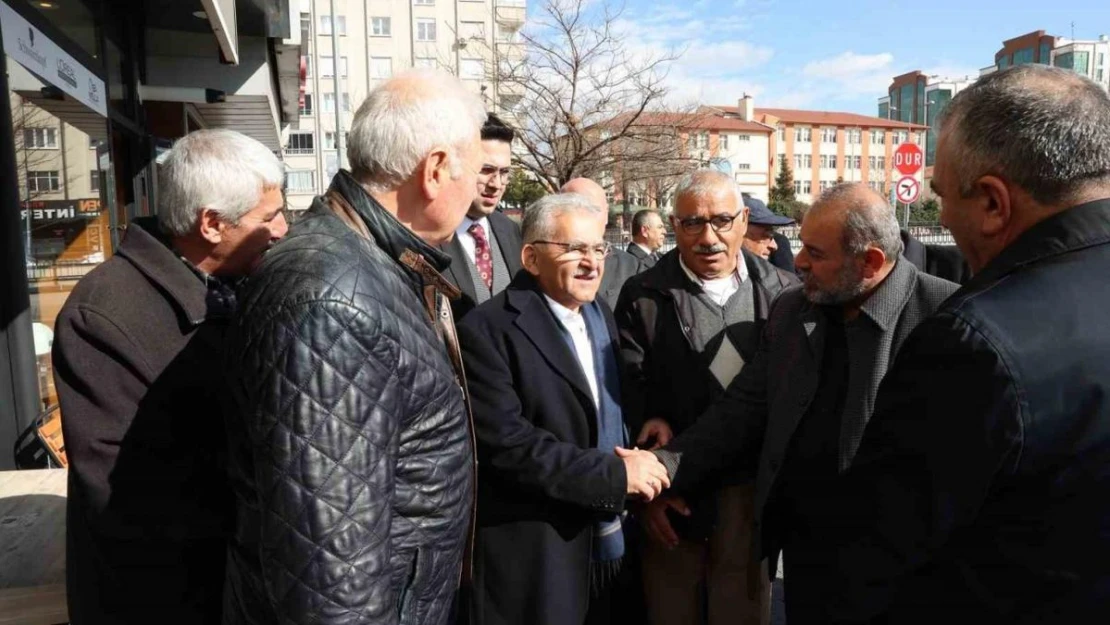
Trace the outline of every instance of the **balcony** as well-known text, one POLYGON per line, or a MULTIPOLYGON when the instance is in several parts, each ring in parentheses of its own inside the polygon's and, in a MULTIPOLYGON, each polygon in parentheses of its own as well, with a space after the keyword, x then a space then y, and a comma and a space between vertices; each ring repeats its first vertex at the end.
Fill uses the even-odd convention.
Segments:
POLYGON ((515 29, 519 28, 524 25, 526 13, 526 0, 495 0, 495 9, 497 22, 503 26, 515 29))

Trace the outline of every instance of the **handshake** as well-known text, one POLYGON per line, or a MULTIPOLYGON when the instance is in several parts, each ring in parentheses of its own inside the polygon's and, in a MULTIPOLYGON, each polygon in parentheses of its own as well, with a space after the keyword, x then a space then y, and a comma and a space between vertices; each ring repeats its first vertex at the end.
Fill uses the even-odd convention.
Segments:
MULTIPOLYGON (((670 487, 670 477, 666 468, 654 453, 637 448, 629 449, 617 447, 615 451, 625 464, 627 483, 627 495, 640 497, 644 502, 650 502, 661 494, 663 490, 670 487)), ((665 445, 672 437, 671 430, 664 420, 653 419, 645 423, 637 440, 638 445, 653 441, 652 450, 665 445)))

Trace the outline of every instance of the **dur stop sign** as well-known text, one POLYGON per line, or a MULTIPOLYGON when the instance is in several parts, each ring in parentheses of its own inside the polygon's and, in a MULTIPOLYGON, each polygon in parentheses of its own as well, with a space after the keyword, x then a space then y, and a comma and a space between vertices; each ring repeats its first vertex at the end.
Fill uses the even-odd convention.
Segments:
POLYGON ((902 143, 895 151, 893 156, 894 166, 899 172, 905 176, 911 176, 921 170, 924 165, 924 155, 920 147, 912 143, 902 143))

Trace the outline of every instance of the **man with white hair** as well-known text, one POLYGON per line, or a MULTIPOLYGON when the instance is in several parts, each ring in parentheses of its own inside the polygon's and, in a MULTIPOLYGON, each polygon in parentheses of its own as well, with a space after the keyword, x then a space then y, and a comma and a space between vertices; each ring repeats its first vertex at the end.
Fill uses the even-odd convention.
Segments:
POLYGON ((803 245, 795 261, 804 284, 781 292, 771 309, 755 353, 723 395, 694 424, 659 451, 673 481, 672 498, 649 507, 648 518, 666 534, 664 507, 688 514, 686 503, 674 497, 694 494, 729 470, 756 477, 750 553, 751 570, 766 560, 772 572, 783 553, 786 614, 789 623, 827 623, 833 595, 828 592, 831 580, 842 574, 833 564, 837 513, 843 504, 836 495, 839 478, 851 463, 874 406, 880 383, 911 331, 956 290, 957 285, 923 273, 901 256, 902 246, 894 213, 884 199, 862 183, 847 183, 824 192, 806 215, 800 234, 803 245))
POLYGON ((623 523, 627 498, 652 499, 667 485, 664 468, 650 452, 630 450, 621 410, 621 383, 616 328, 608 308, 595 301, 610 246, 604 239, 599 207, 578 194, 555 194, 542 198, 527 209, 523 223, 523 269, 506 290, 469 313, 459 327, 473 406, 481 467, 478 491, 478 531, 475 551, 476 625, 605 625, 622 621, 631 607, 623 592, 630 587, 621 572, 627 556, 623 523))
MULTIPOLYGON (((786 288, 797 283, 795 276, 777 269, 742 244, 750 215, 736 183, 725 173, 703 169, 681 179, 676 189, 676 206, 672 218, 677 248, 626 284, 616 314, 628 376, 625 414, 641 446, 659 447, 693 424, 714 401, 723 396, 731 381, 754 356, 761 330, 776 297, 786 288)), ((748 600, 746 580, 754 488, 751 476, 734 470, 705 485, 689 500, 694 510, 692 516, 676 518, 674 531, 667 517, 650 507, 642 517, 649 538, 643 546, 643 576, 650 621, 654 625, 758 623, 768 604, 767 584, 756 600, 748 600)))
POLYGON ((219 622, 227 541, 234 513, 225 471, 224 425, 219 408, 224 389, 219 369, 223 336, 235 304, 234 283, 252 270, 270 245, 285 234, 282 164, 263 144, 229 130, 199 130, 177 141, 159 170, 158 217, 133 219, 115 256, 85 276, 70 295, 57 320, 53 356, 69 469, 67 509, 67 595, 71 623, 150 623, 154 614, 178 622, 219 622))
POLYGON ((246 285, 228 340, 232 408, 228 420, 240 523, 230 551, 224 623, 300 623, 397 622, 442 625, 448 618, 457 589, 470 577, 463 565, 472 513, 475 460, 459 354, 448 300, 459 292, 442 274, 450 260, 436 247, 450 239, 477 193, 477 175, 482 166, 481 127, 487 116, 480 100, 457 79, 443 72, 422 70, 397 75, 373 89, 354 115, 348 150, 351 171, 341 170, 246 285))

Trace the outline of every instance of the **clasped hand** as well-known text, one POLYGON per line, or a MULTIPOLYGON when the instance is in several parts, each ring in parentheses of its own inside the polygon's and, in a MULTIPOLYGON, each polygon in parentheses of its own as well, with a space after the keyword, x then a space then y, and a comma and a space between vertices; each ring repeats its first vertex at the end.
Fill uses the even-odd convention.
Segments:
POLYGON ((625 465, 627 484, 627 494, 640 497, 645 501, 650 501, 656 497, 666 488, 670 487, 670 480, 666 468, 653 453, 635 448, 631 450, 616 446, 615 452, 625 465))

